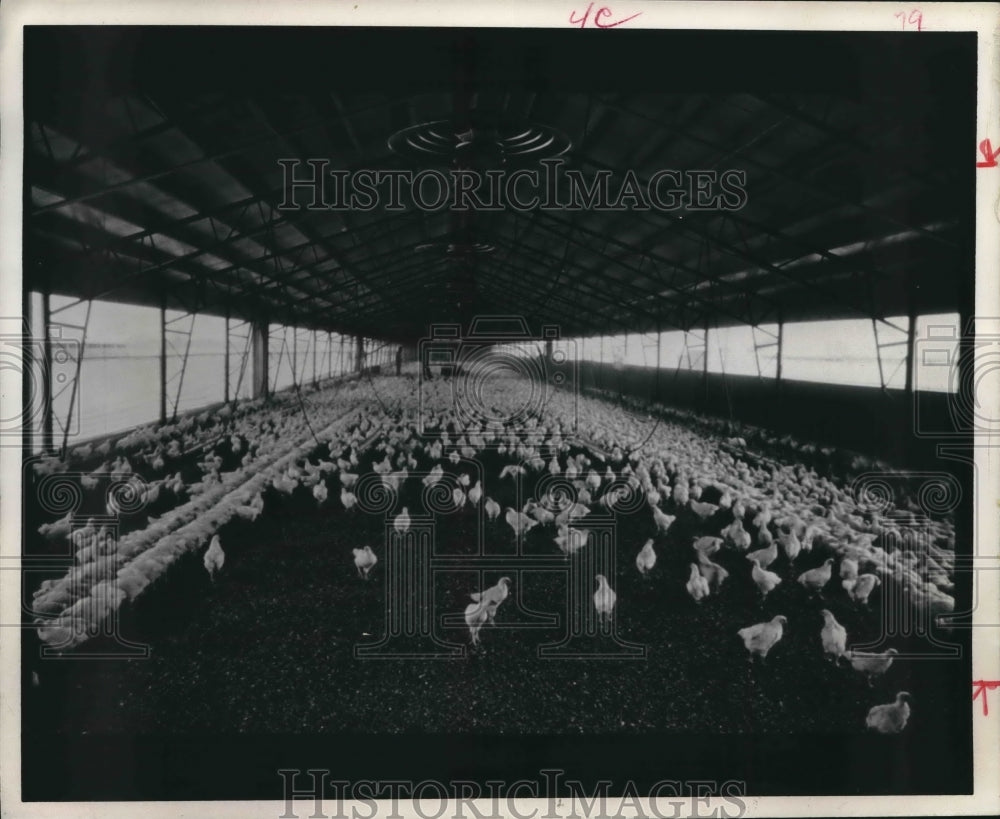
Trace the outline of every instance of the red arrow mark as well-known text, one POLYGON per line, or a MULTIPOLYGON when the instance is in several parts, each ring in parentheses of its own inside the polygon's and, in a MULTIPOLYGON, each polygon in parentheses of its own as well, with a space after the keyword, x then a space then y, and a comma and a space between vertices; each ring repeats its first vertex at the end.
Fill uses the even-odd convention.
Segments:
POLYGON ((1000 680, 987 681, 983 680, 979 680, 972 683, 974 689, 972 699, 974 701, 982 695, 983 713, 984 717, 989 715, 988 704, 988 698, 987 691, 1000 688, 1000 680))

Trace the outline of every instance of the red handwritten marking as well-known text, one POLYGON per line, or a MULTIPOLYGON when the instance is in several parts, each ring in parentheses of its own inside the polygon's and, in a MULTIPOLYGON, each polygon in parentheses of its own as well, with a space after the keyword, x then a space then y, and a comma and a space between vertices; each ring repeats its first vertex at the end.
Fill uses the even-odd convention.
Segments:
POLYGON ((902 30, 906 30, 908 26, 915 27, 918 32, 922 30, 922 12, 918 9, 914 9, 908 12, 901 11, 894 14, 894 17, 900 19, 902 30))
MULTIPOLYGON (((634 19, 641 15, 642 11, 627 17, 610 22, 602 22, 602 19, 613 17, 613 13, 607 6, 602 6, 598 8, 593 17, 593 27, 604 29, 617 27, 634 19)), ((578 25, 581 29, 585 28, 590 17, 594 5, 591 1, 582 16, 578 16, 578 12, 575 10, 571 11, 569 19, 570 25, 578 25)))
POLYGON ((983 715, 989 716, 987 691, 1000 688, 1000 680, 987 681, 979 680, 972 683, 974 688, 972 700, 974 701, 982 695, 983 715))
POLYGON ((994 151, 990 139, 984 139, 978 146, 980 151, 984 158, 984 161, 980 161, 976 163, 976 168, 990 168, 998 166, 998 157, 1000 157, 1000 146, 994 151))

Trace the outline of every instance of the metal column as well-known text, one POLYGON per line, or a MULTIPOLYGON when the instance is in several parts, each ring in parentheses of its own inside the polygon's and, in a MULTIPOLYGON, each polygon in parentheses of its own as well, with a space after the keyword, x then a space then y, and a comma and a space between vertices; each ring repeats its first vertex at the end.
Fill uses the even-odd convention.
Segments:
POLYGON ((913 390, 913 378, 915 362, 914 357, 916 316, 911 308, 909 316, 909 322, 907 334, 905 386, 905 390, 907 394, 912 394, 913 390))
POLYGON ((45 453, 52 453, 54 445, 53 420, 53 389, 52 385, 53 373, 52 365, 53 361, 51 338, 51 320, 49 294, 46 290, 42 295, 42 326, 44 353, 44 368, 42 381, 43 397, 42 442, 42 448, 45 453))
POLYGON ((776 384, 780 384, 782 376, 783 341, 783 320, 781 316, 779 316, 778 324, 777 343, 776 379, 776 384))
POLYGON ((166 397, 167 367, 166 338, 166 311, 165 302, 161 304, 160 341, 160 368, 159 391, 160 406, 159 410, 160 424, 165 424, 167 419, 167 413, 166 409, 167 405, 166 397))
POLYGON ((252 387, 251 396, 254 399, 269 395, 269 378, 268 327, 266 322, 256 321, 252 323, 251 334, 252 378, 252 387))
POLYGON ((230 330, 230 320, 228 313, 225 318, 225 340, 224 363, 224 402, 228 403, 230 399, 230 340, 229 336, 230 330))

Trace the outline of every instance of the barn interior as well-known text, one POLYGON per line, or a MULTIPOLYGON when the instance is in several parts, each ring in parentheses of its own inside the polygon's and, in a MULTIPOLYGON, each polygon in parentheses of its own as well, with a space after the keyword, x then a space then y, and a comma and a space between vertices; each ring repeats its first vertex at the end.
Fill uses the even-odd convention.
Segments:
POLYGON ((971 584, 959 567, 972 542, 972 463, 960 455, 977 423, 971 355, 975 282, 974 204, 975 36, 961 35, 422 29, 32 27, 25 30, 23 284, 30 377, 25 379, 24 789, 38 798, 275 798, 279 768, 318 758, 351 777, 496 779, 556 765, 586 780, 714 779, 735 767, 754 793, 840 793, 846 776, 861 793, 961 792, 969 787, 968 633, 937 618, 971 610, 971 584), (582 180, 607 179, 614 203, 576 207, 565 176, 552 191, 557 207, 394 207, 386 197, 341 208, 316 195, 316 167, 354 180, 366 171, 535 173, 556 166, 582 180), (745 198, 701 208, 694 188, 677 206, 641 208, 618 191, 630 172, 643 192, 660 172, 736 174, 745 198), (823 650, 824 609, 867 651, 900 653, 874 674, 823 650), (894 738, 866 732, 865 713, 904 690, 915 695, 912 725, 894 738), (508 575, 511 598, 470 638, 469 599, 508 575), (753 658, 737 630, 782 615, 789 620, 772 656, 753 658), (776 585, 764 595, 745 552, 773 547, 776 585), (607 618, 593 594, 599 571, 618 595, 607 618), (848 566, 876 586, 859 600, 848 566), (378 556, 369 576, 354 551, 367 546, 378 556), (694 577, 725 570, 701 598, 694 577), (646 570, 637 561, 647 540, 658 559, 646 570), (393 571, 426 579, 420 588, 394 582, 393 571), (802 577, 831 570, 818 591, 802 577))

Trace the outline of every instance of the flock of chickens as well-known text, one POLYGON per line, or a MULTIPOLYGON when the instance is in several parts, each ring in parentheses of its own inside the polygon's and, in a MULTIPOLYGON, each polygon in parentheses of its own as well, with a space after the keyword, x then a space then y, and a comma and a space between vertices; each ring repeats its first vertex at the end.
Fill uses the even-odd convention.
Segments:
MULTIPOLYGON (((589 537, 579 521, 596 511, 647 516, 653 536, 635 549, 634 569, 644 577, 653 572, 663 548, 688 549, 686 591, 696 606, 710 605, 713 597, 726 594, 731 572, 713 558, 721 553, 739 557, 762 602, 782 583, 796 582, 813 600, 825 623, 815 637, 816 651, 872 680, 886 673, 899 652, 869 653, 849 649, 848 633, 824 602, 831 588, 840 589, 854 605, 865 606, 884 578, 902 583, 913 605, 927 605, 935 614, 952 610, 953 533, 950 523, 888 514, 851 496, 838 482, 802 465, 780 464, 752 456, 742 439, 713 440, 683 424, 641 418, 605 401, 552 394, 543 415, 514 426, 502 420, 506 407, 494 407, 497 419, 461 428, 450 384, 424 384, 423 415, 417 413, 414 379, 380 377, 341 393, 317 394, 305 418, 291 405, 254 407, 220 424, 192 424, 166 443, 149 429, 138 445, 150 470, 163 472, 174 444, 183 454, 203 450, 200 480, 185 483, 180 473, 142 484, 145 504, 156 503, 164 490, 188 501, 121 539, 100 582, 114 585, 112 608, 136 596, 170 565, 170 559, 148 562, 153 553, 178 555, 204 546, 203 565, 214 582, 224 570, 225 556, 217 529, 233 517, 253 522, 266 509, 269 492, 288 497, 308 491, 318 508, 339 501, 345 515, 358 514, 358 482, 370 469, 387 489, 398 494, 409 481, 420 480, 426 488, 445 481, 455 508, 481 507, 487 521, 521 538, 537 528, 568 559, 589 547, 589 537), (506 461, 492 486, 558 478, 563 491, 505 508, 486 492, 500 493, 454 468, 488 451, 506 461), (879 546, 881 535, 909 524, 931 529, 937 535, 928 560, 879 546), (686 547, 663 542, 681 517, 694 533, 686 547), (813 551, 828 557, 807 569, 813 551), (773 569, 778 562, 786 566, 785 579, 773 569), (155 527, 176 517, 180 525, 155 527), (226 473, 226 461, 239 464, 226 473)), ((470 591, 464 614, 472 645, 480 645, 482 628, 493 622, 510 593, 509 576, 489 588, 470 591)), ((751 662, 763 663, 795 623, 780 614, 737 630, 751 662)), ((910 695, 902 690, 893 702, 872 707, 864 723, 883 734, 903 731, 910 717, 910 695)), ((597 574, 592 603, 600 621, 613 619, 617 602, 614 579, 597 574)), ((351 550, 358 577, 367 581, 378 564, 377 551, 368 545, 351 550)), ((41 526, 43 538, 69 536, 63 521, 41 526)), ((410 508, 402 506, 392 523, 402 533, 411 527, 410 508)), ((64 623, 78 601, 67 599, 68 609, 41 609, 64 623)), ((36 592, 36 604, 50 602, 58 581, 36 592)), ((80 565, 91 565, 86 548, 98 549, 96 541, 78 546, 80 565)), ((121 473, 124 455, 98 469, 121 473)), ((53 623, 44 621, 39 632, 52 638, 53 623)), ((517 402, 518 384, 511 383, 510 402, 517 402)), ((93 453, 75 453, 82 461, 93 453)))

